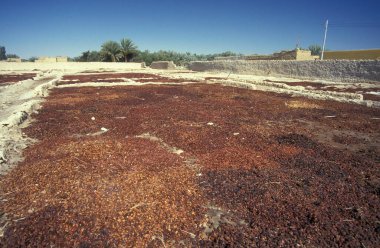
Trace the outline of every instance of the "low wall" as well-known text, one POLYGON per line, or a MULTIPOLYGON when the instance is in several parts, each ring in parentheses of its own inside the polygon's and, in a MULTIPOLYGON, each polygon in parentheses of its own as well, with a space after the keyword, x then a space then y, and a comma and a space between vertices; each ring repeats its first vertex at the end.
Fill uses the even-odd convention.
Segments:
POLYGON ((55 57, 42 57, 40 58, 36 60, 35 59, 35 63, 53 63, 57 62, 57 58, 55 57))
POLYGON ((296 49, 294 50, 277 52, 270 55, 245 55, 235 56, 215 57, 214 60, 219 60, 217 61, 224 60, 301 60, 299 61, 308 60, 314 60, 319 59, 319 56, 315 56, 311 55, 311 51, 309 50, 296 49))
POLYGON ((155 69, 175 69, 176 67, 176 65, 172 62, 174 61, 154 61, 150 66, 150 68, 155 69))
POLYGON ((26 62, 18 63, 0 62, 0 71, 6 71, 29 70, 91 70, 108 69, 112 70, 133 69, 142 69, 142 63, 123 63, 101 62, 62 62, 42 63, 26 62))
POLYGON ((36 60, 35 61, 35 62, 40 63, 44 63, 61 62, 68 62, 68 57, 64 56, 59 56, 57 57, 40 57, 36 60))
POLYGON ((239 74, 243 74, 265 76, 279 76, 303 79, 319 79, 335 81, 375 81, 380 82, 380 60, 365 60, 349 61, 351 60, 323 61, 240 61, 198 61, 190 63, 188 67, 190 70, 197 71, 221 71, 239 74))
POLYGON ((16 63, 22 62, 21 58, 7 58, 7 60, 5 61, 10 62, 18 62, 16 63))

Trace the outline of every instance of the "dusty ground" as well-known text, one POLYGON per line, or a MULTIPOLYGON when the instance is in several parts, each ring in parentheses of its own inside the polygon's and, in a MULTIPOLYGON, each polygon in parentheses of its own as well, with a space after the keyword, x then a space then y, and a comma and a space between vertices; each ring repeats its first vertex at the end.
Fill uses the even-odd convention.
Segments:
POLYGON ((22 133, 21 128, 28 125, 29 115, 38 109, 40 103, 43 99, 44 96, 48 94, 48 89, 52 87, 54 82, 58 80, 59 76, 59 73, 47 73, 39 72, 38 76, 32 77, 30 75, 38 75, 35 73, 21 73, 13 74, 5 73, 0 74, 0 78, 4 79, 4 83, 0 83, 0 175, 5 173, 14 166, 22 159, 21 154, 22 150, 30 143, 30 138, 27 137, 22 133))
MULTIPOLYGON (((50 93, 40 110, 32 116, 34 121, 22 131, 28 136, 39 141, 24 150, 25 160, 0 179, 1 198, 0 209, 4 232, 0 242, 3 247, 37 246, 80 247, 157 247, 222 246, 245 247, 249 246, 290 247, 379 247, 380 218, 379 214, 380 172, 379 168, 380 110, 357 104, 309 99, 303 97, 224 86, 215 82, 231 80, 248 82, 243 76, 147 71, 137 73, 84 73, 65 76, 50 93), (92 87, 78 87, 84 82, 94 82, 92 87), (173 84, 153 85, 148 82, 173 84)), ((265 78, 259 79, 289 83, 294 80, 265 78)), ((337 84, 337 87, 349 89, 348 85, 337 84)), ((361 85, 357 91, 374 85, 361 85)))
POLYGON ((325 84, 318 82, 304 82, 300 81, 292 82, 286 82, 266 80, 264 81, 268 82, 284 84, 291 86, 302 86, 306 88, 311 89, 326 91, 339 92, 354 93, 363 95, 363 99, 366 100, 380 101, 380 98, 379 87, 376 86, 376 81, 371 84, 377 87, 370 87, 368 83, 367 87, 359 87, 363 85, 362 84, 356 85, 355 84, 349 85, 345 86, 347 87, 337 85, 325 84))

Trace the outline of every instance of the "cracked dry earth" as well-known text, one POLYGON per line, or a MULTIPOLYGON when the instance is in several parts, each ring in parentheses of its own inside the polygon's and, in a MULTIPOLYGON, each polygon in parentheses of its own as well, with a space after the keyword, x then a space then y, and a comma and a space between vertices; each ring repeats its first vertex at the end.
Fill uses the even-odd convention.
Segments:
POLYGON ((250 247, 378 247, 380 243, 380 185, 379 156, 380 110, 352 104, 316 100, 218 85, 198 84, 182 85, 179 81, 177 85, 116 86, 104 87, 54 88, 38 113, 33 115, 34 121, 24 132, 39 141, 24 151, 25 160, 0 180, 1 197, 0 210, 7 226, 0 242, 2 247, 250 247))

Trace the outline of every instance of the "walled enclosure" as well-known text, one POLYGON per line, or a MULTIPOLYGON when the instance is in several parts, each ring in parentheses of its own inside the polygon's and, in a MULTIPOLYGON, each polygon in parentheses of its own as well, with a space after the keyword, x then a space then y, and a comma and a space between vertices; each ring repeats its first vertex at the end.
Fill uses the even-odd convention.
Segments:
POLYGON ((197 71, 222 71, 242 74, 268 76, 280 76, 304 79, 315 79, 336 81, 340 82, 341 81, 372 81, 380 82, 380 60, 357 60, 359 61, 341 60, 313 61, 249 61, 239 60, 237 61, 199 61, 190 63, 188 67, 190 70, 197 71))

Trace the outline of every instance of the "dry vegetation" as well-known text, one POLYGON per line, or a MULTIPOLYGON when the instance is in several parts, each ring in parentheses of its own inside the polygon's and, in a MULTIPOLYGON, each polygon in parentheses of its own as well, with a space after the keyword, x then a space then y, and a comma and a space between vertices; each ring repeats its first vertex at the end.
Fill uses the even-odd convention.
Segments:
MULTIPOLYGON (((379 204, 380 183, 379 164, 379 109, 330 101, 321 101, 216 85, 198 84, 182 85, 179 80, 177 85, 119 86, 107 87, 57 88, 51 92, 39 113, 32 117, 36 120, 23 132, 40 141, 24 151, 25 161, 0 180, 1 197, 0 210, 11 221, 0 242, 3 247, 38 246, 79 247, 153 247, 224 246, 243 247, 258 246, 375 247, 380 243, 379 204)), ((109 78, 152 78, 166 83, 167 78, 155 75, 125 74, 66 76, 62 84, 92 81, 108 82, 109 78)))

